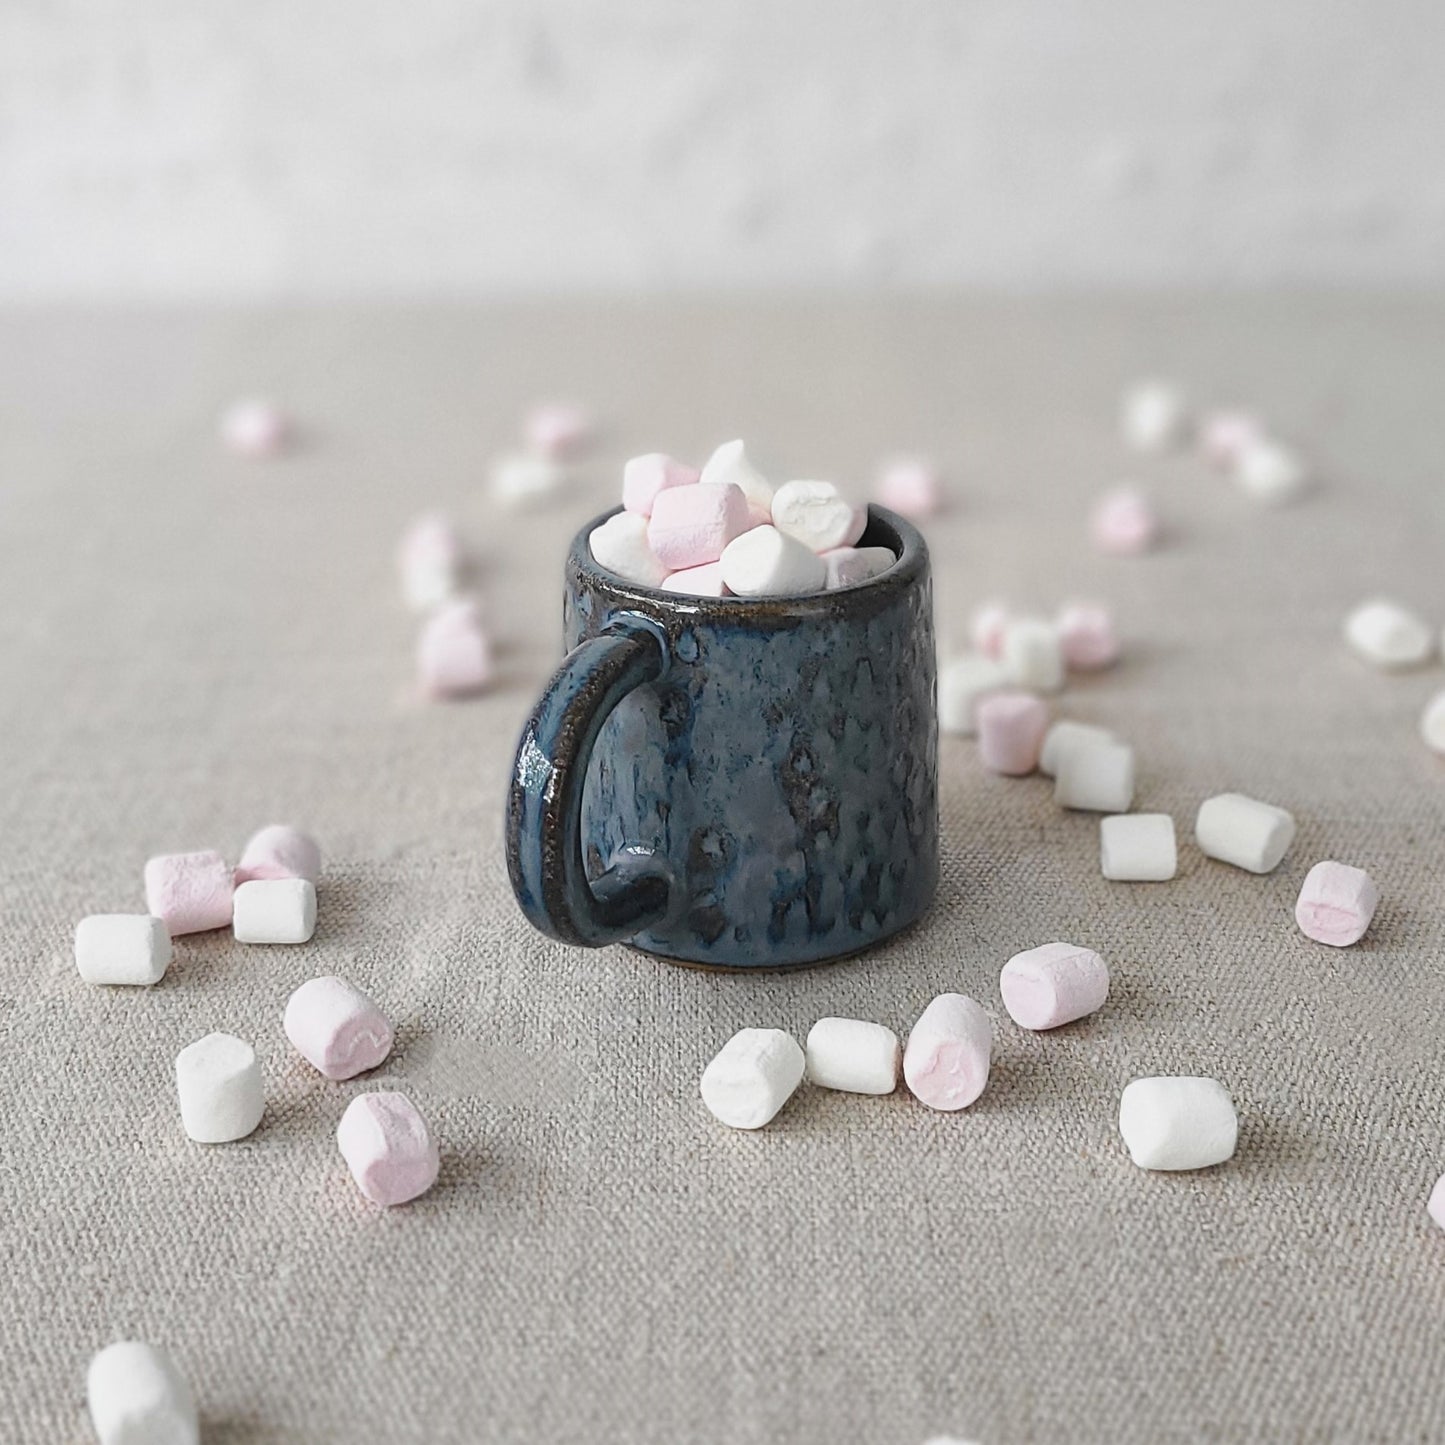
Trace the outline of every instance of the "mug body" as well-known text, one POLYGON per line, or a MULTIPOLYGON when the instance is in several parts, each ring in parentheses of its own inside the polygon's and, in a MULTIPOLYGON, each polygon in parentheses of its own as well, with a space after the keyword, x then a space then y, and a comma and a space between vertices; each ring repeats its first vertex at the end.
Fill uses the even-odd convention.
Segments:
POLYGON ((938 878, 937 739, 931 580, 926 546, 917 531, 899 517, 873 506, 862 546, 888 546, 899 558, 888 571, 862 584, 806 597, 767 599, 703 598, 665 593, 624 582, 592 561, 585 527, 571 550, 566 570, 565 631, 569 650, 623 618, 643 618, 665 637, 666 665, 660 677, 625 696, 597 734, 582 795, 581 838, 587 876, 594 881, 631 854, 649 853, 671 872, 675 903, 667 917, 628 940, 642 950, 686 963, 737 968, 798 966, 855 954, 917 921, 933 899, 938 878))

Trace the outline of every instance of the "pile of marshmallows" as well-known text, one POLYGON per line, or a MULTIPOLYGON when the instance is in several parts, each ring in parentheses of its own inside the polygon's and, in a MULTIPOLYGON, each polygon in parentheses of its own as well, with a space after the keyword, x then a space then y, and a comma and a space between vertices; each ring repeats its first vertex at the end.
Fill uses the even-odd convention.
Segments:
MULTIPOLYGON (((150 858, 143 869, 147 914, 92 915, 81 920, 75 931, 75 958, 81 977, 92 985, 149 986, 162 980, 173 957, 171 938, 231 926, 238 941, 256 944, 301 944, 310 940, 315 929, 320 852, 314 840, 293 828, 273 824, 250 839, 235 870, 214 850, 150 858)), ((385 1206, 403 1203, 429 1190, 438 1174, 439 1152, 418 1109, 401 1093, 375 1092, 354 1097, 340 1120, 336 1141, 356 1183, 366 1198, 385 1206)), ((291 994, 282 1016, 285 1034, 301 1055, 328 1080, 342 1081, 379 1066, 391 1053, 392 1026, 367 994, 339 977, 314 977, 291 994)), ((189 1138, 203 1144, 227 1143, 249 1136, 260 1123, 266 1105, 261 1068, 252 1044, 231 1034, 216 1031, 180 1050, 175 1066, 181 1121, 189 1138)))
POLYGON ((480 597, 465 589, 468 568, 465 549, 453 523, 442 513, 427 513, 414 520, 403 534, 396 556, 403 602, 423 618, 416 645, 416 674, 422 694, 429 699, 450 699, 474 695, 489 686, 494 676, 493 647, 484 623, 480 597))
MULTIPOLYGON (((812 1025, 803 1048, 783 1030, 747 1028, 734 1035, 703 1071, 700 1088, 705 1106, 723 1125, 754 1130, 770 1123, 806 1077, 814 1086, 868 1095, 886 1095, 895 1091, 900 1070, 911 1094, 929 1108, 952 1113, 976 1102, 989 1082, 993 1028, 981 1004, 964 995, 949 993, 936 997, 917 1020, 903 1049, 895 1032, 880 1024, 857 1019, 825 1018, 812 1025)), ((1213 1078, 1186 1076, 1137 1078, 1124 1089, 1120 1102, 1119 1129, 1133 1163, 1147 1170, 1193 1170, 1220 1164, 1234 1155, 1238 1128, 1236 1111, 1227 1090, 1213 1078)), ((1003 966, 999 983, 1004 1007, 1017 1026, 1033 1031, 1051 1030, 1096 1012, 1108 998, 1110 973, 1101 956, 1089 949, 1058 941, 1015 955, 1003 966)))
POLYGON ((832 482, 800 480, 773 487, 753 466, 740 439, 718 447, 701 471, 660 453, 638 456, 625 463, 622 493, 623 509, 591 532, 588 543, 596 563, 633 584, 696 596, 752 598, 808 594, 862 583, 893 565, 896 556, 888 547, 856 547, 866 527, 866 509, 849 503, 832 482))
MULTIPOLYGON (((1403 605, 1385 598, 1375 598, 1360 604, 1348 614, 1344 627, 1344 637, 1349 647, 1364 661, 1384 671, 1398 671, 1416 668, 1438 659, 1442 649, 1438 630, 1403 605)), ((1421 716, 1419 726, 1421 736, 1428 747, 1437 754, 1445 754, 1445 689, 1432 695, 1421 716)))

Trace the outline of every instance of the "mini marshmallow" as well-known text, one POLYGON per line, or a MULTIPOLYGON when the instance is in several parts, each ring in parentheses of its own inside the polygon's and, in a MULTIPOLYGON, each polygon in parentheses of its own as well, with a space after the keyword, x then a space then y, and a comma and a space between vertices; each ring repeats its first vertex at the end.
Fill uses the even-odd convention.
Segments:
POLYGON ((569 402, 555 401, 537 404, 528 410, 522 422, 523 438, 528 446, 543 457, 560 461, 583 451, 591 440, 594 428, 590 414, 580 406, 569 402))
POLYGON ((669 573, 660 584, 661 591, 699 596, 722 597, 730 594, 723 579, 721 561, 669 573))
POLYGON ((997 601, 992 601, 979 605, 972 614, 970 621, 970 637, 975 649, 984 656, 996 660, 1002 658, 1004 635, 1010 616, 1007 606, 997 601))
POLYGON ((1027 692, 997 692, 980 700, 974 710, 981 760, 990 771, 1009 776, 1025 776, 1035 770, 1048 724, 1048 707, 1039 699, 1027 692))
POLYGON ((406 530, 399 545, 397 558, 403 598, 407 606, 415 612, 425 613, 452 597, 459 588, 463 566, 463 555, 461 543, 450 521, 438 512, 418 517, 406 530))
POLYGON ((1301 458, 1291 449, 1277 442, 1264 438, 1245 445, 1237 455, 1232 474, 1238 488, 1253 500, 1268 505, 1284 504, 1300 496, 1307 488, 1309 480, 1308 470, 1301 458))
POLYGON ((806 1071, 809 1081, 824 1088, 869 1095, 889 1095, 896 1088, 900 1053, 899 1040, 893 1031, 880 1024, 854 1019, 828 1017, 815 1022, 806 1039, 806 1071))
POLYGON ((87 1405, 99 1445, 199 1445, 198 1411, 190 1385, 166 1350, 138 1341, 114 1342, 93 1356, 87 1372, 86 1387, 87 1405))
POLYGON ((701 470, 700 482, 707 484, 730 484, 739 487, 746 500, 754 524, 769 523, 775 488, 755 468, 747 456, 743 440, 735 440, 718 446, 701 470))
POLYGON ((627 581, 648 587, 658 587, 672 569, 664 565, 653 551, 648 539, 649 519, 638 513, 624 510, 611 516, 589 534, 589 549, 594 560, 601 566, 627 581))
POLYGON ((991 1055, 992 1031, 989 1018, 978 1002, 961 994, 943 994, 932 1000, 911 1030, 903 1058, 903 1073, 909 1090, 925 1105, 938 1111, 954 1111, 967 1107, 979 1097, 987 1084, 991 1055))
POLYGON ((211 850, 152 857, 144 866, 144 883, 147 912, 163 919, 172 937, 224 927, 231 923, 234 886, 232 869, 220 854, 211 850))
POLYGON ((1083 742, 1064 749, 1058 760, 1058 770, 1055 777, 1055 802, 1064 808, 1110 813, 1126 813, 1132 805, 1135 788, 1135 760, 1132 746, 1112 742, 1083 742))
POLYGON ((1119 1130, 1133 1162, 1140 1168, 1157 1171, 1187 1171, 1211 1167, 1231 1159, 1237 1146, 1238 1118, 1228 1092, 1217 1080, 1205 1077, 1150 1077, 1133 1080, 1124 1090, 1120 1102, 1119 1130))
POLYGON ((942 663, 938 676, 938 715, 940 729, 946 733, 971 737, 976 731, 976 710, 980 700, 1009 686, 1010 678, 1002 664, 987 657, 967 654, 942 663))
POLYGON ((307 1061, 328 1079, 342 1081, 377 1067, 390 1055, 394 1037, 392 1026, 373 1001, 365 993, 340 977, 324 976, 309 980, 290 995, 283 1016, 283 1027, 288 1039, 307 1061))
POLYGON ((812 593, 824 589, 827 578, 827 568, 822 559, 802 543, 768 524, 749 529, 729 544, 720 560, 723 579, 731 593, 744 597, 791 595, 812 593))
POLYGON ((491 644, 481 619, 480 603, 474 598, 459 598, 438 609, 423 625, 416 644, 416 663, 418 683, 423 695, 433 699, 460 698, 476 694, 490 685, 494 676, 491 644))
POLYGON ((1196 819, 1196 843, 1207 856, 1257 874, 1268 874, 1280 863, 1294 839, 1296 828, 1295 820, 1287 810, 1237 794, 1229 793, 1210 798, 1201 805, 1196 819))
POLYGON ((625 463, 623 474, 622 500, 625 510, 647 517, 651 516, 656 497, 664 490, 696 484, 701 476, 696 469, 661 453, 652 453, 632 458, 625 463))
POLYGON ((1143 494, 1135 488, 1123 487, 1107 493, 1096 503, 1090 518, 1090 534, 1096 549, 1110 555, 1137 555, 1149 550, 1158 539, 1159 521, 1153 506, 1143 494))
POLYGON ((271 458, 284 451, 291 437, 291 424, 285 412, 272 401, 261 399, 247 399, 236 402, 225 410, 220 423, 221 438, 225 446, 235 454, 254 460, 271 458))
POLYGON ((1422 713, 1419 726, 1422 739, 1431 750, 1439 754, 1445 755, 1445 691, 1440 691, 1433 696, 1422 713))
POLYGON ((799 480, 785 483, 774 494, 772 506, 772 523, 778 530, 797 539, 816 554, 857 543, 866 527, 866 510, 851 505, 831 482, 799 480))
POLYGON ((1266 439, 1266 430, 1260 419, 1252 413, 1240 410, 1222 410, 1207 414, 1200 422, 1197 435, 1199 450, 1210 464, 1221 469, 1233 469, 1247 449, 1266 439))
POLYGON ((1065 666, 1073 670, 1090 671, 1109 667, 1120 658, 1120 646, 1109 610, 1096 604, 1074 603, 1061 609, 1054 623, 1065 666))
POLYGON ((1343 634, 1349 646, 1364 660, 1381 669, 1407 668, 1418 665, 1430 659, 1436 651, 1436 642, 1431 628, 1419 617, 1400 605, 1388 599, 1373 599, 1358 606, 1347 615, 1343 634))
POLYGON ((246 844, 234 874, 237 885, 259 879, 303 878, 315 884, 319 877, 321 862, 319 846, 310 836, 288 825, 270 825, 257 831, 246 844))
POLYGON ((1017 1025, 1036 1032, 1052 1029, 1087 1016, 1101 1008, 1108 996, 1110 979, 1107 966, 1099 953, 1060 941, 1022 952, 1009 959, 1000 973, 1000 990, 1006 1010, 1017 1025))
POLYGON ((417 1198, 433 1186, 440 1170, 439 1150, 421 1114, 407 1097, 397 1092, 377 1092, 356 1096, 346 1108, 337 1130, 338 1147, 359 1189, 370 1201, 388 1208, 417 1198))
POLYGON ((233 931, 237 942, 255 944, 296 944, 309 942, 315 930, 317 905, 315 885, 305 878, 282 878, 278 879, 259 879, 243 883, 235 890, 233 931))
POLYGON ((521 509, 544 502, 558 491, 566 476, 565 469, 551 458, 527 453, 513 453, 501 456, 493 463, 489 477, 489 492, 494 501, 509 509, 521 509))
POLYGON ((1295 907, 1295 918, 1302 932, 1311 939, 1335 947, 1346 947, 1358 941, 1368 929, 1376 909, 1379 896, 1378 887, 1364 870, 1334 861, 1322 861, 1311 868, 1304 881, 1295 907))
POLYGON ((942 498, 941 480, 936 469, 925 459, 904 457, 895 459, 884 466, 879 476, 876 491, 876 500, 883 506, 911 520, 922 520, 932 516, 939 510, 942 498))
POLYGON ((799 1087, 805 1072, 805 1052, 789 1034, 777 1029, 744 1028, 734 1035, 708 1064, 701 1077, 700 1090, 705 1107, 722 1123, 735 1129, 755 1129, 767 1125, 799 1087))
POLYGON ((831 590, 857 585, 883 573, 897 561, 897 556, 887 547, 853 548, 843 547, 821 554, 827 570, 826 587, 831 590))
POLYGON ((80 975, 85 982, 96 985, 147 986, 160 982, 173 958, 171 937, 162 918, 144 914, 109 914, 84 917, 76 927, 74 942, 75 959, 80 975))
POLYGON ((1061 689, 1065 680, 1065 666, 1058 632, 1052 624, 1041 619, 1025 617, 1008 621, 1003 630, 1001 659, 1013 682, 1020 687, 1041 692, 1055 692, 1061 689))
POLYGON ((1177 845, 1173 818, 1166 814, 1117 814, 1100 820, 1100 856, 1102 876, 1110 881, 1151 882, 1172 880, 1177 874, 1177 845))
POLYGON ((1163 452, 1178 445, 1184 434, 1188 418, 1186 404, 1180 390, 1165 382, 1151 381, 1137 384, 1126 390, 1122 399, 1120 425, 1123 441, 1133 450, 1151 453, 1163 452))
POLYGON ((647 532, 648 540, 654 554, 670 572, 719 560, 729 542, 746 531, 751 525, 746 499, 739 488, 731 484, 698 484, 664 490, 655 497, 647 532))
POLYGON ((1056 777, 1064 754, 1074 747, 1090 743, 1110 743, 1118 741, 1111 732, 1103 728, 1062 719, 1051 726, 1045 736, 1040 753, 1039 770, 1047 776, 1056 777))
POLYGON ((1445 1229, 1445 1174, 1436 1181, 1427 1202, 1427 1212, 1432 1221, 1441 1229, 1445 1229))
POLYGON ((253 1132, 261 1120, 265 1103, 262 1073, 253 1047, 244 1041, 228 1033, 214 1032, 182 1049, 175 1061, 176 1079, 182 1120, 187 1136, 200 1143, 221 1143, 242 1139, 253 1132))

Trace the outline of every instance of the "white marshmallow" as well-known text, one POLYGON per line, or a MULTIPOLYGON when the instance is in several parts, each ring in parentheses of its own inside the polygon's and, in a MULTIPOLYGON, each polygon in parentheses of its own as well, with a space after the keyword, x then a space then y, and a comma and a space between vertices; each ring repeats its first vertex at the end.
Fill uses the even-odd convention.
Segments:
POLYGON ((1101 727, 1065 720, 1053 723, 1046 735, 1042 747, 1038 771, 1049 777, 1056 776, 1062 759, 1068 751, 1080 745, 1091 743, 1107 743, 1116 741, 1114 734, 1101 727))
POLYGON ((1303 461, 1293 450, 1267 437, 1245 445, 1239 453, 1234 464, 1233 477, 1240 490, 1257 502, 1269 505, 1279 505, 1294 500, 1307 489, 1309 478, 1308 470, 1303 461))
POLYGON ((148 986, 160 982, 173 958, 171 938, 163 919, 147 914, 111 914, 87 916, 77 924, 74 943, 77 968, 83 980, 94 985, 148 986))
POLYGON ((1238 1118, 1228 1092, 1217 1080, 1206 1077, 1150 1077, 1133 1080, 1124 1090, 1120 1102, 1119 1129, 1132 1160, 1140 1168, 1162 1171, 1185 1171, 1211 1167, 1232 1158, 1237 1144, 1238 1118))
POLYGON ((257 879, 243 883, 236 889, 234 897, 233 932, 236 941, 254 944, 296 944, 308 942, 314 933, 317 913, 316 885, 304 878, 282 878, 278 879, 257 879))
POLYGON ((890 1094, 896 1088, 900 1059, 900 1045, 896 1034, 885 1026, 867 1021, 830 1017, 819 1020, 808 1033, 806 1044, 806 1069, 810 1082, 829 1089, 872 1095, 890 1094))
POLYGON ((1293 841, 1296 829, 1295 820, 1287 810, 1231 792, 1210 798, 1201 805, 1196 822, 1196 843, 1207 856, 1258 874, 1269 873, 1280 863, 1293 841))
POLYGON ((1440 691, 1432 697, 1421 715, 1420 724, 1420 733, 1423 740, 1432 751, 1445 755, 1445 691, 1440 691))
POLYGON ((87 1372, 86 1389, 88 1409, 100 1445, 197 1445, 199 1438, 198 1412, 191 1387, 166 1350, 141 1342, 128 1340, 105 1347, 92 1358, 87 1372))
POLYGON ((1436 641, 1431 628, 1420 618, 1402 606, 1388 599, 1373 599, 1356 607, 1346 618, 1344 633, 1347 643, 1362 659, 1382 669, 1404 668, 1418 665, 1430 659, 1436 650, 1436 641))
POLYGON ((991 1060, 992 1028, 987 1014, 975 1000, 961 994, 943 994, 932 1000, 909 1033, 903 1060, 904 1078, 910 1090, 925 1106, 942 1111, 955 1111, 969 1106, 980 1096, 987 1084, 991 1060))
POLYGON ((982 698, 1010 686, 1009 674, 1002 664, 979 654, 967 654, 943 662, 938 675, 938 716, 940 729, 946 733, 971 737, 976 732, 975 713, 976 705, 982 698))
POLYGON ((669 571, 653 552, 648 539, 649 518, 636 512, 622 511, 610 517, 589 534, 589 548, 594 560, 601 566, 628 581, 647 587, 659 587, 669 571))
POLYGON ((750 511, 758 522, 766 522, 771 514, 774 492, 772 485, 754 467, 746 454, 744 442, 739 439, 718 446, 704 466, 700 478, 701 483, 729 483, 739 487, 748 503, 750 511))
POLYGON ((772 499, 772 523, 777 529, 801 542, 816 554, 856 544, 866 527, 866 511, 849 503, 832 482, 799 480, 787 482, 777 489, 772 499))
POLYGON ((549 457, 526 453, 512 453, 498 458, 493 464, 489 479, 490 496, 498 503, 509 508, 524 508, 541 502, 552 496, 560 487, 566 475, 565 468, 549 457))
POLYGON ((769 1123, 798 1088, 805 1073, 805 1053, 791 1036, 778 1029, 745 1028, 736 1033, 705 1068, 699 1088, 706 1107, 721 1123, 737 1129, 757 1129, 769 1123))
POLYGON ((817 592, 825 588, 828 568, 822 559, 801 542, 770 525, 761 525, 748 530, 727 545, 720 560, 724 583, 731 592, 740 597, 782 596, 817 592))
POLYGON ((252 459, 263 459, 273 457, 284 451, 291 437, 292 427, 287 415, 276 403, 263 399, 244 399, 229 406, 221 418, 221 436, 224 444, 234 453, 252 459))
POLYGON ((244 1138, 255 1130, 264 1112, 264 1089, 260 1066, 253 1048, 241 1038, 216 1031, 182 1049, 176 1060, 176 1080, 183 1125, 190 1139, 204 1143, 224 1143, 244 1138))
POLYGON ((398 549, 398 563, 403 599, 412 612, 425 613, 451 598, 459 590, 463 569, 463 551, 460 540, 449 520, 440 514, 432 513, 418 518, 406 529, 398 549))
POLYGON ((1121 436, 1131 449, 1143 452, 1163 452, 1179 444, 1183 437, 1188 417, 1186 404, 1180 391, 1169 383, 1149 380, 1133 386, 1124 393, 1120 418, 1121 436))
POLYGON ((1059 691, 1064 685, 1066 669, 1058 633, 1053 624, 1042 619, 1025 617, 1008 621, 1003 628, 1001 659, 1013 682, 1018 686, 1030 690, 1050 693, 1059 691))
POLYGON ((1133 748, 1125 744, 1111 742, 1084 742, 1065 750, 1059 760, 1055 783, 1055 802, 1066 808, 1111 813, 1126 813, 1132 805, 1135 786, 1135 762, 1133 748))
POLYGON ((1112 881, 1152 882, 1172 880, 1177 874, 1177 846, 1173 818, 1166 814, 1118 814, 1102 818, 1100 824, 1100 858, 1103 877, 1112 881))
POLYGON ((1003 602, 995 600, 981 604, 975 608, 970 618, 970 638, 975 649, 988 658, 998 659, 1002 654, 1004 632, 1010 617, 1010 612, 1003 602))
POLYGON ((886 547, 855 548, 845 547, 821 554, 827 570, 826 586, 830 590, 856 585, 883 573, 897 561, 896 555, 886 547))

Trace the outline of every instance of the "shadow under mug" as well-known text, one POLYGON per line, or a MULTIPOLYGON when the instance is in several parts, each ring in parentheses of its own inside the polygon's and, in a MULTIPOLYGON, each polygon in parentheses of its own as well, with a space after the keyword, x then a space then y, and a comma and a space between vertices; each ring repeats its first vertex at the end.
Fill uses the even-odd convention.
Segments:
POLYGON ((813 595, 762 599, 708 598, 664 592, 627 582, 594 562, 587 541, 600 516, 577 533, 567 559, 564 628, 569 654, 542 694, 520 737, 510 786, 506 843, 511 884, 527 918, 543 933, 569 943, 597 946, 618 941, 687 964, 736 968, 796 966, 835 959, 864 950, 915 922, 932 902, 938 879, 937 738, 931 575, 926 545, 915 527, 874 505, 860 546, 887 546, 898 558, 887 571, 861 584, 813 595))

